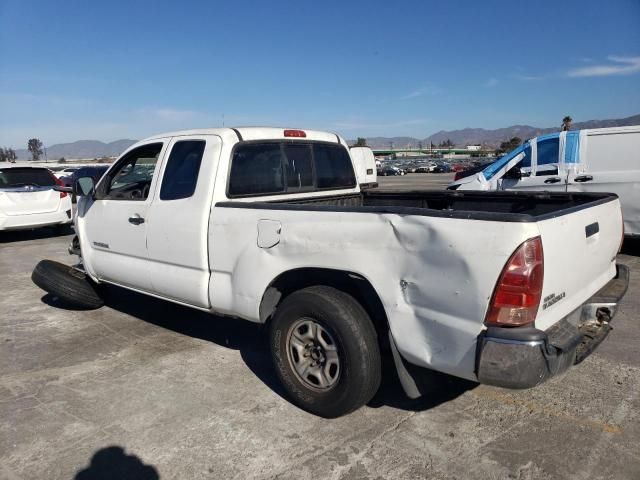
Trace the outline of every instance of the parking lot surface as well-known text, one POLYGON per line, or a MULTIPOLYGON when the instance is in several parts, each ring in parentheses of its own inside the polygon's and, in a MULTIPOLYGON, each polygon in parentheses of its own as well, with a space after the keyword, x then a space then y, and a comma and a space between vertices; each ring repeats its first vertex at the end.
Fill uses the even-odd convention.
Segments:
MULTIPOLYGON (((404 397, 392 368, 386 367, 382 388, 369 405, 346 417, 333 420, 319 419, 293 406, 283 396, 270 363, 265 334, 258 326, 243 321, 216 317, 113 287, 108 290, 107 306, 95 311, 67 310, 30 282, 33 265, 45 258, 71 263, 74 258, 65 253, 71 235, 57 236, 45 229, 34 232, 0 233, 0 479, 69 478, 361 479, 444 478, 473 479, 640 479, 640 325, 640 243, 627 242, 618 260, 631 268, 631 284, 614 323, 614 330, 594 354, 564 375, 532 390, 514 391, 482 386, 446 377, 434 384, 433 394, 413 402, 404 397)), ((407 181, 408 177, 391 177, 393 181, 407 181)))
POLYGON ((402 176, 392 176, 378 177, 379 188, 384 189, 424 189, 424 188, 441 190, 453 180, 455 173, 428 174, 410 173, 402 176))

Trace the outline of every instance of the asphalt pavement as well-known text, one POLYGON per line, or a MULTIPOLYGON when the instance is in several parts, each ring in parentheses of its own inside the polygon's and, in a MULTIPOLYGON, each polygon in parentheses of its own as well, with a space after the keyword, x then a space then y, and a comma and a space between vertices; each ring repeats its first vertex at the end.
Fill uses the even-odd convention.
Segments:
MULTIPOLYGON (((369 405, 343 418, 327 421, 300 410, 287 401, 272 369, 264 330, 247 322, 214 316, 113 287, 108 290, 106 307, 92 311, 68 310, 31 283, 30 274, 37 261, 47 258, 72 263, 66 249, 71 235, 55 236, 52 231, 0 233, 0 479, 140 478, 145 479, 416 479, 640 479, 640 324, 640 242, 627 242, 618 260, 631 268, 631 286, 613 323, 615 329, 593 355, 564 375, 530 391, 509 391, 444 377, 437 382, 431 395, 413 402, 404 397, 392 367, 386 366, 382 388, 369 405)), ((447 175, 413 175, 380 179, 381 186, 445 185, 447 175)))

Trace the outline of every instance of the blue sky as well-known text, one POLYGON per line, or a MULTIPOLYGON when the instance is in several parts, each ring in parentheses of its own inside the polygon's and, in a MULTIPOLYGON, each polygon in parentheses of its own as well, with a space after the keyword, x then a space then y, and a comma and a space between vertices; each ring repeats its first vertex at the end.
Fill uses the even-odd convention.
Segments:
POLYGON ((221 126, 223 114, 226 125, 272 125, 325 129, 339 132, 346 137, 407 135, 422 138, 437 131, 471 127, 495 128, 517 124, 556 126, 566 113, 576 120, 622 117, 640 113, 640 0, 572 0, 529 2, 503 1, 439 1, 295 2, 139 1, 117 2, 0 0, 0 145, 23 148, 31 135, 41 138, 46 145, 82 139, 110 141, 121 138, 139 138, 171 129, 221 126))

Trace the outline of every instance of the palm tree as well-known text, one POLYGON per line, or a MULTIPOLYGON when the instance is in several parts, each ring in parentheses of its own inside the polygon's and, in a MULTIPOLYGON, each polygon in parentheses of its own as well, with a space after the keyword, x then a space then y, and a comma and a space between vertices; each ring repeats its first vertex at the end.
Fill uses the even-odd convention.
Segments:
POLYGON ((570 130, 572 119, 570 116, 565 116, 562 121, 561 131, 566 131, 570 130))

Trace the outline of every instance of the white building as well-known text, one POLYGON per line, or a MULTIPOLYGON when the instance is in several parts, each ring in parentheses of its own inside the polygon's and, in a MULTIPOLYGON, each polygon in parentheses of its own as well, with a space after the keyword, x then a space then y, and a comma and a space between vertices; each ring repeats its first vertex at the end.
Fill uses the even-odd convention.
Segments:
POLYGON ((472 151, 478 151, 482 148, 481 147, 480 145, 468 145, 466 148, 467 150, 472 151))

